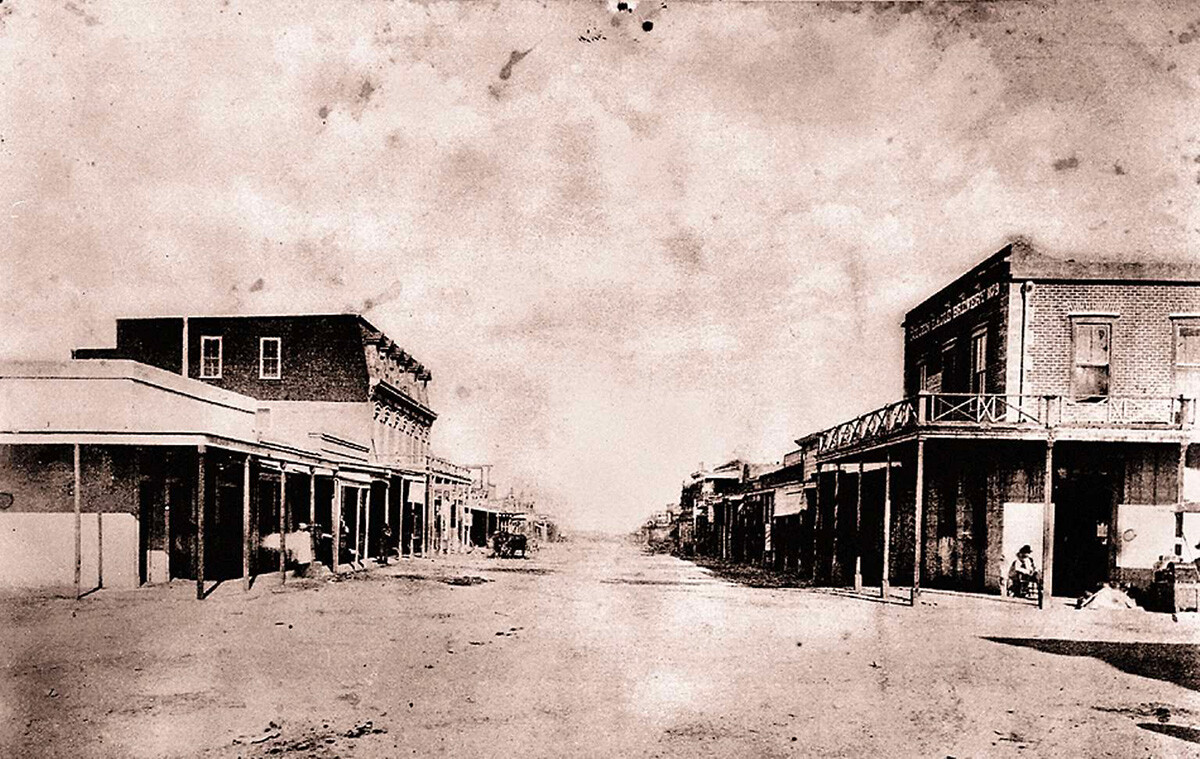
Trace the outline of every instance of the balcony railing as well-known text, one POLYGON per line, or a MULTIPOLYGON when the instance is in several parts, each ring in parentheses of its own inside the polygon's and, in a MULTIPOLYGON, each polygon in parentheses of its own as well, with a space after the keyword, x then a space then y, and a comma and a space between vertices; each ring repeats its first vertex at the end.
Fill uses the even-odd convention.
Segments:
POLYGON ((1002 428, 1064 427, 1179 428, 1195 425, 1196 401, 1188 398, 1160 396, 1112 396, 1088 399, 1072 399, 1059 396, 923 393, 917 396, 898 401, 823 431, 818 436, 818 453, 827 453, 881 441, 912 429, 936 426, 1002 428))
POLYGON ((1044 398, 1033 396, 982 394, 922 394, 917 397, 919 422, 935 424, 1003 425, 1013 424, 1039 424, 1043 422, 1045 411, 1044 398))
POLYGON ((829 429, 821 433, 818 440, 818 451, 822 453, 829 451, 850 447, 869 441, 889 437, 916 424, 916 408, 913 399, 904 399, 868 413, 829 429))

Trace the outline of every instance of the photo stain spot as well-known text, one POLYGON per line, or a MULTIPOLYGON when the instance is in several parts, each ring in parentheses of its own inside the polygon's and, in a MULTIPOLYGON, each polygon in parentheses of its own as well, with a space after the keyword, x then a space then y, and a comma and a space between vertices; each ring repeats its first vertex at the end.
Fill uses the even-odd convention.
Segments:
POLYGON ((330 112, 329 106, 322 106, 318 111, 318 116, 323 120, 327 118, 330 112))
POLYGON ((1053 162, 1052 166, 1057 171, 1071 170, 1076 169, 1079 165, 1079 159, 1074 155, 1068 158, 1060 159, 1053 162))
POLYGON ((617 5, 617 11, 628 11, 629 7, 627 2, 619 2, 617 5))
POLYGON ((515 50, 511 51, 509 59, 502 68, 499 74, 500 80, 508 80, 511 76, 514 65, 519 62, 532 51, 532 48, 523 52, 515 50))
POLYGON ((369 101, 376 88, 370 81, 369 79, 365 79, 362 84, 359 94, 360 99, 365 102, 369 101))
POLYGON ((259 277, 250 285, 249 290, 251 292, 257 292, 261 291, 264 287, 265 282, 263 278, 259 277))
POLYGON ((653 28, 654 25, 652 21, 646 20, 641 24, 643 32, 650 32, 653 28))

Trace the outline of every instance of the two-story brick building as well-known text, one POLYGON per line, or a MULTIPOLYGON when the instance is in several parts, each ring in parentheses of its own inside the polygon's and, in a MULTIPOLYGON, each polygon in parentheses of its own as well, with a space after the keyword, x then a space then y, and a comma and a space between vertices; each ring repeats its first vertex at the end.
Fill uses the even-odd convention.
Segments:
POLYGON ((10 585, 61 584, 72 562, 77 582, 128 585, 184 577, 203 583, 284 568, 287 558, 316 560, 336 570, 393 554, 425 553, 433 540, 428 463, 429 430, 437 415, 428 406, 429 371, 359 315, 332 315, 118 319, 115 348, 77 350, 71 362, 5 364, 0 371, 0 522, 8 528, 0 540, 0 573, 10 585), (74 551, 62 538, 74 533, 74 551))
POLYGON ((1200 538, 1200 458, 1193 447, 1200 358, 1200 266, 1087 262, 1051 258, 1016 240, 910 311, 904 320, 906 398, 808 438, 816 459, 816 578, 833 584, 896 583, 998 592, 1018 548, 1028 543, 1041 558, 1047 587, 1056 595, 1080 595, 1106 582, 1146 583, 1158 558, 1183 553, 1200 538))

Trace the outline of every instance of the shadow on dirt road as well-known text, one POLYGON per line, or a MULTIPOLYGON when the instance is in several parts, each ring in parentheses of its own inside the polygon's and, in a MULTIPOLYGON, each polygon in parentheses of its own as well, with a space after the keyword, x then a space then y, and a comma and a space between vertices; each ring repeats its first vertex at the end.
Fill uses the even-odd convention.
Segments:
POLYGON ((1192 690, 1200 690, 1200 645, 1181 643, 1132 643, 1023 638, 985 637, 989 641, 1015 646, 1021 646, 1056 655, 1092 657, 1101 660, 1123 672, 1173 683, 1192 690))

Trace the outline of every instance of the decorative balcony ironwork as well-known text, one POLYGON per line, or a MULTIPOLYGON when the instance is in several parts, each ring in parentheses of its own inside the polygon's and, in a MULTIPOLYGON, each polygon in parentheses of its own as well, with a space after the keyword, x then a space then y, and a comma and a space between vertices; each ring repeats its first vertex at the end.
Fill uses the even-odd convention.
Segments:
POLYGON ((922 393, 872 411, 823 431, 816 436, 818 455, 880 442, 914 429, 935 427, 1005 429, 1072 427, 1105 427, 1135 429, 1179 429, 1195 425, 1196 401, 1190 398, 1159 396, 1108 396, 1100 398, 1073 399, 1052 395, 1043 396, 1029 395, 922 393))

